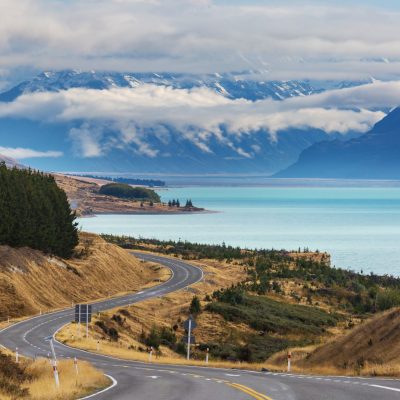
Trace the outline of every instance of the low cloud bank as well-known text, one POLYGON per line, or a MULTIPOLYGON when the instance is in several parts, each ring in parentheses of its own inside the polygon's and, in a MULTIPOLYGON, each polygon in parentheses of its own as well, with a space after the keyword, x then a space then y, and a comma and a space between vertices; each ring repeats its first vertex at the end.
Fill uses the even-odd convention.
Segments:
MULTIPOLYGON (((86 157, 96 157, 113 148, 117 148, 128 144, 134 144, 140 153, 152 157, 157 156, 157 149, 153 149, 146 141, 147 134, 156 135, 161 142, 168 142, 171 128, 192 142, 203 151, 211 151, 208 146, 210 137, 229 143, 229 138, 252 134, 264 129, 270 140, 279 140, 279 132, 293 128, 306 130, 312 128, 324 130, 327 134, 335 132, 345 134, 350 131, 365 132, 386 115, 383 111, 370 111, 398 106, 400 96, 400 82, 377 82, 349 89, 334 90, 315 95, 292 98, 282 101, 267 100, 252 101, 241 99, 229 99, 207 88, 182 89, 145 84, 135 88, 114 88, 107 90, 100 90, 76 88, 58 92, 33 93, 22 95, 13 102, 0 104, 0 117, 16 117, 49 122, 74 122, 75 126, 69 133, 75 145, 77 152, 86 157)), ((49 152, 47 156, 59 156, 58 152, 49 152)))

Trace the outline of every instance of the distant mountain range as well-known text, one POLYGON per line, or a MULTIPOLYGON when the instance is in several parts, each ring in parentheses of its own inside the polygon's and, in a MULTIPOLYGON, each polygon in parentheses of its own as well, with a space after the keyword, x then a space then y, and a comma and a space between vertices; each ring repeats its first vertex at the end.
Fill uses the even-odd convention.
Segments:
MULTIPOLYGON (((54 150, 64 153, 60 158, 30 158, 23 162, 35 168, 54 171, 95 172, 172 173, 196 174, 201 173, 251 173, 272 174, 292 164, 303 150, 318 142, 326 140, 339 140, 360 136, 352 131, 344 137, 338 133, 327 133, 319 129, 288 129, 279 131, 279 140, 273 140, 267 130, 261 129, 250 134, 228 135, 225 129, 221 126, 219 138, 213 136, 208 139, 206 151, 191 139, 190 135, 186 135, 167 124, 162 125, 163 133, 149 127, 144 133, 142 146, 147 146, 158 151, 157 156, 150 156, 138 151, 139 144, 133 143, 111 148, 103 155, 96 157, 82 157, 77 154, 70 132, 76 128, 80 128, 83 121, 67 122, 53 121, 51 123, 34 119, 5 117, 0 119, 0 146, 5 147, 20 147, 40 150, 54 150)), ((11 103, 23 94, 42 92, 58 92, 74 88, 105 90, 112 88, 133 88, 146 84, 150 84, 180 89, 207 88, 229 99, 244 99, 254 101, 268 99, 281 100, 320 93, 327 89, 357 86, 368 82, 342 82, 280 81, 267 81, 250 79, 251 71, 234 73, 202 75, 180 74, 130 73, 65 70, 44 72, 32 79, 24 82, 0 94, 0 102, 11 103)), ((112 135, 114 127, 109 127, 108 133, 112 135)))
POLYGON ((252 100, 257 100, 269 98, 276 100, 280 100, 292 97, 322 92, 322 87, 314 88, 309 81, 259 81, 245 78, 250 72, 199 75, 186 74, 130 73, 66 70, 65 70, 43 72, 31 80, 22 83, 0 94, 0 101, 7 102, 14 101, 19 95, 36 92, 52 92, 74 88, 83 88, 100 90, 115 87, 137 87, 143 84, 152 84, 181 89, 188 89, 200 87, 206 87, 232 99, 241 98, 252 100))
POLYGON ((357 138, 346 141, 324 141, 314 144, 302 152, 297 162, 288 168, 276 174, 275 177, 284 178, 340 178, 363 179, 400 179, 400 108, 396 108, 382 120, 376 124, 371 131, 357 138))

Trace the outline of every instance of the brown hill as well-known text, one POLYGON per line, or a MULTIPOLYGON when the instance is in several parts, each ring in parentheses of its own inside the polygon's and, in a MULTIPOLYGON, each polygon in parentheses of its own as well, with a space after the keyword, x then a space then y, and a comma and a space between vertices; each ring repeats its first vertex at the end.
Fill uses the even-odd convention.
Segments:
POLYGON ((330 342, 318 348, 304 359, 304 366, 312 368, 318 367, 331 366, 341 369, 361 369, 368 364, 383 365, 400 365, 400 309, 394 309, 378 315, 364 322, 345 335, 337 338, 330 342))
POLYGON ((155 203, 151 206, 148 201, 143 202, 128 199, 124 199, 106 195, 99 193, 101 186, 111 181, 73 176, 68 176, 60 174, 53 174, 58 186, 65 191, 72 207, 76 211, 78 215, 82 216, 98 214, 172 214, 194 212, 201 212, 205 209, 194 207, 189 208, 183 207, 170 207, 166 204, 162 203, 155 203))
POLYGON ((75 259, 65 260, 47 255, 41 252, 27 248, 14 249, 8 246, 0 246, 0 319, 5 320, 7 316, 16 317, 31 315, 39 312, 61 307, 71 306, 71 302, 82 302, 96 299, 119 293, 135 291, 161 277, 165 271, 148 268, 137 259, 119 247, 108 243, 96 235, 81 233, 80 242, 75 259))

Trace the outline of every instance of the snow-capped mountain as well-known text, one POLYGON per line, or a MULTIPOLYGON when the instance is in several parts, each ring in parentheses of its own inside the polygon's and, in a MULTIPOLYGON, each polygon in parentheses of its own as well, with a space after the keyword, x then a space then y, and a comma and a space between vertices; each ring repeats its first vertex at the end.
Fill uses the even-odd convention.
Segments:
POLYGON ((31 80, 23 82, 0 95, 0 101, 12 101, 22 94, 40 92, 65 90, 73 88, 102 89, 109 89, 113 87, 137 87, 144 84, 151 84, 181 89, 188 89, 204 87, 211 89, 229 98, 242 98, 250 100, 257 100, 269 98, 276 100, 281 100, 291 97, 311 95, 322 90, 316 89, 307 81, 268 81, 248 79, 249 72, 201 75, 160 73, 129 73, 65 70, 63 71, 48 71, 40 74, 31 80))
MULTIPOLYGON (((245 107, 258 107, 257 118, 264 119, 264 99, 270 99, 278 103, 286 99, 304 97, 323 92, 331 83, 314 85, 308 81, 269 81, 250 78, 251 72, 200 75, 160 73, 129 73, 66 70, 45 72, 0 94, 0 101, 7 110, 19 110, 27 105, 28 97, 18 103, 20 95, 44 92, 62 97, 56 99, 54 107, 71 105, 70 99, 61 96, 76 88, 98 90, 99 94, 121 88, 132 88, 132 91, 163 89, 168 93, 176 89, 179 96, 188 97, 196 104, 201 99, 203 107, 198 115, 196 106, 176 107, 174 111, 179 118, 171 119, 168 111, 162 115, 170 119, 163 121, 158 107, 151 108, 151 113, 156 114, 154 125, 149 125, 148 118, 144 124, 132 117, 121 122, 116 116, 111 120, 102 115, 94 121, 86 115, 92 111, 90 107, 81 116, 68 119, 69 112, 60 114, 62 118, 52 118, 53 103, 49 103, 48 110, 35 111, 36 103, 29 105, 27 114, 20 114, 0 118, 0 146, 33 149, 43 152, 56 150, 64 156, 55 158, 39 157, 22 161, 26 164, 46 170, 175 173, 248 173, 271 174, 292 164, 303 150, 315 143, 325 140, 343 139, 343 134, 336 132, 325 133, 323 129, 304 126, 279 128, 279 137, 263 125, 247 125, 250 120, 245 112, 239 116, 241 125, 233 133, 224 121, 231 121, 236 109, 232 108, 232 114, 221 107, 226 106, 234 107, 238 104, 245 107), (201 124, 179 124, 185 117, 185 112, 191 112, 190 118, 201 124), (225 112, 223 122, 211 123, 211 129, 207 124, 208 120, 218 119, 220 110, 225 112), (217 106, 218 113, 209 114, 208 99, 217 106), (20 105, 16 108, 7 106, 13 102, 20 105), (48 117, 41 119, 41 112, 48 117), (207 98, 204 104, 204 91, 207 98)), ((124 113, 142 109, 141 102, 132 108, 124 103, 124 113)), ((103 110, 110 115, 117 105, 109 101, 103 110)), ((82 108, 76 104, 83 92, 72 99, 73 112, 82 108)), ((149 95, 146 91, 147 101, 153 101, 154 91, 149 95)), ((353 132, 349 132, 345 138, 359 136, 353 132)), ((140 119, 141 111, 135 114, 140 119)), ((349 82, 342 87, 352 86, 349 82)), ((145 115, 149 109, 143 108, 145 115)))

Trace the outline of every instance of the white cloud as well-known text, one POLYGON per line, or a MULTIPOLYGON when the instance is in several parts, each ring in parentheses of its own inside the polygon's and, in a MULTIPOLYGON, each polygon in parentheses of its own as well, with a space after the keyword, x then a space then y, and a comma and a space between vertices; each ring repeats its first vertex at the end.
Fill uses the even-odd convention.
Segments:
POLYGON ((393 10, 389 12, 382 7, 373 9, 359 4, 313 1, 264 1, 257 4, 249 2, 223 2, 207 0, 89 0, 85 1, 23 0, 1 0, 0 13, 5 16, 0 27, 0 68, 5 69, 23 65, 46 69, 74 68, 143 71, 176 71, 209 72, 248 69, 269 70, 266 76, 272 78, 317 77, 358 77, 373 74, 383 76, 398 75, 400 64, 400 13, 393 10))
POLYGON ((99 143, 102 137, 102 130, 95 126, 91 126, 89 123, 85 123, 79 128, 72 128, 69 133, 69 135, 72 140, 74 144, 75 153, 79 156, 86 157, 84 158, 98 157, 102 155, 103 151, 99 143))
POLYGON ((18 160, 32 158, 57 158, 63 156, 63 153, 58 151, 37 151, 32 149, 24 148, 17 148, 1 147, 0 145, 0 154, 18 160))
POLYGON ((310 128, 323 130, 328 133, 337 132, 344 134, 350 131, 365 132, 386 115, 382 111, 369 111, 397 106, 400 95, 400 82, 376 82, 356 88, 329 91, 319 94, 276 101, 270 99, 255 101, 240 99, 229 99, 207 88, 181 89, 146 84, 135 88, 113 88, 109 90, 98 90, 77 88, 58 92, 47 92, 24 94, 11 103, 0 103, 0 117, 13 117, 26 118, 47 122, 66 122, 76 125, 70 131, 70 136, 77 154, 84 157, 97 157, 105 154, 113 148, 130 148, 140 154, 153 158, 159 154, 159 150, 150 146, 147 139, 151 135, 156 136, 160 143, 167 143, 170 139, 170 127, 204 152, 212 152, 209 143, 211 138, 232 149, 241 156, 248 157, 252 155, 235 144, 235 138, 263 130, 267 131, 273 141, 279 140, 279 131, 293 128, 306 130, 310 128))
MULTIPOLYGON (((207 88, 182 89, 147 84, 134 88, 113 88, 109 90, 84 89, 80 88, 57 92, 43 92, 26 94, 9 103, 0 103, 0 117, 20 117, 43 121, 86 121, 116 124, 123 133, 122 140, 127 142, 140 134, 136 126, 153 126, 170 124, 189 133, 192 127, 217 135, 221 126, 227 126, 232 133, 244 133, 264 128, 274 132, 292 127, 313 127, 323 129, 328 132, 337 131, 344 133, 350 130, 364 131, 385 114, 378 112, 373 112, 366 109, 393 107, 397 105, 400 97, 400 82, 377 82, 359 87, 329 91, 319 94, 276 101, 270 99, 255 101, 240 99, 229 99, 207 88)), ((89 128, 85 125, 80 135, 84 137, 89 134, 93 137, 93 127, 89 128)))

